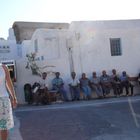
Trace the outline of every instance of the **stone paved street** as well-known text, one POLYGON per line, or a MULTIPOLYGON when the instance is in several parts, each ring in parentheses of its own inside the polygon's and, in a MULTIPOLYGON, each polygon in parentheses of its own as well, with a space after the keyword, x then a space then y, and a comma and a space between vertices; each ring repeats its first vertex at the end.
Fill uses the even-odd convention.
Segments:
POLYGON ((74 140, 139 140, 140 138, 140 96, 136 96, 134 97, 128 97, 115 98, 99 100, 84 101, 74 102, 70 102, 61 104, 57 104, 46 106, 42 106, 20 107, 15 111, 16 119, 16 124, 17 122, 20 129, 12 130, 11 134, 10 140, 16 140, 18 139, 12 135, 13 132, 21 138, 17 140, 74 140), (14 132, 16 131, 20 132, 17 134, 14 132))

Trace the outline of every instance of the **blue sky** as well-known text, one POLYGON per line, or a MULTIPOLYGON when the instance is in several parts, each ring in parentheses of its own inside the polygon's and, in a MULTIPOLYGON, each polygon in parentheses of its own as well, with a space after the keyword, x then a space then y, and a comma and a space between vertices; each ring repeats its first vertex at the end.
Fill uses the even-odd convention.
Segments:
POLYGON ((11 25, 16 21, 28 21, 47 22, 67 22, 83 20, 102 20, 123 19, 140 19, 140 4, 139 0, 0 0, 0 37, 2 37, 7 38, 8 34, 8 29, 13 26, 11 25))

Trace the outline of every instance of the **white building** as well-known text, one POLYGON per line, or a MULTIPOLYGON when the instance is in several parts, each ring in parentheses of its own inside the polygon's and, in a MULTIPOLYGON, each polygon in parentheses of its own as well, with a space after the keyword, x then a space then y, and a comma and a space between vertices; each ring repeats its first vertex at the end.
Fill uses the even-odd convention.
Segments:
MULTIPOLYGON (((24 94, 23 87, 25 83, 29 83, 33 84, 34 82, 39 81, 40 77, 33 75, 31 70, 26 68, 27 63, 27 59, 26 54, 34 53, 35 51, 37 60, 36 62, 39 67, 50 66, 40 70, 43 71, 51 71, 55 72, 58 71, 61 73, 61 77, 64 79, 67 90, 68 88, 67 86, 71 71, 75 71, 80 79, 81 73, 85 72, 90 77, 93 71, 97 71, 100 76, 102 70, 106 70, 109 74, 114 67, 118 72, 122 72, 124 69, 132 77, 136 77, 140 71, 140 67, 139 63, 140 55, 139 56, 140 48, 140 20, 118 20, 116 21, 83 21, 73 22, 68 26, 64 28, 50 28, 52 29, 40 28, 36 29, 31 38, 32 39, 22 41, 22 44, 16 44, 14 38, 13 40, 14 46, 7 57, 3 52, 3 59, 1 56, 0 60, 9 58, 16 60, 17 72, 17 93, 18 99, 20 103, 24 103, 24 94), (15 55, 12 53, 14 51, 15 55)), ((55 74, 50 73, 48 77, 51 86, 51 81, 55 74)), ((0 44, 2 44, 3 40, 0 40, 0 44)), ((7 43, 11 41, 11 40, 7 40, 7 43)), ((22 39, 25 37, 23 35, 22 39)))
POLYGON ((18 67, 17 65, 18 70, 17 74, 18 80, 17 86, 19 93, 21 93, 19 98, 20 102, 22 102, 24 98, 24 93, 22 89, 24 84, 29 83, 33 84, 35 82, 39 82, 40 78, 39 76, 35 75, 33 75, 31 69, 26 69, 27 61, 28 61, 26 55, 27 54, 33 53, 35 52, 37 56, 36 55, 37 60, 36 62, 42 72, 47 72, 49 73, 47 77, 48 77, 49 86, 51 89, 51 82, 55 75, 53 72, 59 71, 61 74, 61 75, 66 83, 65 85, 67 90, 67 80, 70 76, 70 67, 68 50, 66 46, 66 44, 67 30, 49 29, 37 29, 34 33, 30 41, 28 40, 23 41, 21 45, 22 45, 22 53, 23 51, 22 60, 21 58, 18 62, 18 67))
POLYGON ((18 51, 15 38, 14 33, 12 29, 9 29, 9 35, 7 39, 8 40, 6 40, 2 38, 0 40, 0 60, 7 60, 8 58, 12 59, 16 59, 20 56, 18 56, 18 51))
POLYGON ((77 36, 77 41, 74 42, 74 62, 75 70, 85 72, 90 74, 93 70, 100 72, 104 69, 108 71, 115 67, 118 71, 122 72, 121 71, 125 70, 132 76, 136 76, 140 71, 140 66, 138 62, 140 58, 139 51, 140 53, 140 20, 119 20, 117 21, 92 21, 76 22, 72 22, 69 30, 73 30, 74 31, 76 36, 77 36), (80 70, 78 64, 81 64, 81 68, 80 70), (75 57, 79 54, 79 59, 75 57), (77 49, 80 48, 79 50, 77 49))

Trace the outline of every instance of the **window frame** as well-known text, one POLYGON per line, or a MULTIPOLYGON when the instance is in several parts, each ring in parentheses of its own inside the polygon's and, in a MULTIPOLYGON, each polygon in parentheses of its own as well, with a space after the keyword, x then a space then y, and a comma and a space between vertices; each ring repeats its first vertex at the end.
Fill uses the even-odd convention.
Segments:
POLYGON ((110 48, 111 56, 121 56, 122 54, 121 40, 121 38, 110 38, 110 48))

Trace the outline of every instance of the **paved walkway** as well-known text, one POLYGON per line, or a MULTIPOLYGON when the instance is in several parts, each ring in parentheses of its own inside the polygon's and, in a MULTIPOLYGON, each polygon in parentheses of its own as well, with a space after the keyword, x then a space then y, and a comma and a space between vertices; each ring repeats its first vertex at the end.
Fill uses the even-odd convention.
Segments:
MULTIPOLYGON (((112 107, 117 104, 117 107, 121 109, 122 105, 126 106, 125 104, 127 103, 127 108, 129 104, 129 106, 131 113, 127 119, 126 117, 126 121, 131 115, 132 120, 136 127, 140 127, 138 122, 134 111, 132 105, 131 107, 131 103, 135 103, 140 102, 140 96, 133 96, 135 97, 130 97, 112 98, 98 100, 84 101, 68 102, 60 104, 55 104, 47 106, 25 106, 19 107, 15 110, 15 114, 23 114, 27 112, 32 112, 36 113, 42 111, 44 112, 42 112, 44 115, 46 110, 49 114, 49 111, 57 110, 55 111, 58 112, 58 110, 61 112, 60 110, 64 110, 64 112, 69 110, 73 112, 75 109, 79 109, 76 111, 80 111, 79 113, 81 112, 80 109, 86 113, 86 109, 88 112, 88 109, 92 107, 92 110, 89 111, 92 111, 93 109, 93 114, 96 115, 95 112, 99 115, 101 112, 107 115, 102 108, 104 108, 104 106, 108 106, 114 113, 114 109, 110 107, 112 106, 112 107), (99 112, 98 113, 98 108, 101 111, 99 112)), ((102 134, 93 138, 87 139, 81 138, 84 140, 124 140, 139 140, 138 135, 127 136, 129 134, 121 133, 118 135, 114 133, 114 135, 106 134, 102 135, 102 134)), ((20 133, 19 129, 20 127, 20 123, 16 116, 15 117, 15 128, 10 131, 10 136, 9 140, 23 140, 20 133)), ((77 120, 77 124, 82 127, 84 127, 79 120, 77 120)), ((97 123, 99 121, 98 118, 97 116, 97 118, 93 116, 94 119, 97 119, 97 123)), ((105 121, 101 123, 106 123, 109 121, 107 120, 103 120, 105 121)), ((90 122, 89 121, 89 125, 90 127, 94 127, 96 126, 90 126, 90 122)), ((99 123, 96 127, 97 129, 99 129, 98 127, 99 123)), ((87 119, 85 118, 78 118, 81 119, 87 119)), ((54 129, 53 126, 50 128, 52 129, 54 129)), ((116 127, 117 126, 113 126, 111 127, 116 127)), ((111 112, 107 112, 110 113, 111 116, 111 112)), ((49 128, 45 128, 48 130, 49 128)), ((24 121, 24 120, 25 119, 21 120, 24 121)), ((72 126, 72 125, 73 124, 69 125, 72 126)), ((24 140, 26 140, 25 137, 24 140)), ((126 114, 121 114, 124 115, 126 114)), ((106 115, 105 118, 107 117, 106 115)), ((103 127, 102 130, 104 129, 103 127)), ((56 139, 59 140, 61 139, 56 139)), ((55 113, 54 115, 56 115, 55 113)), ((121 115, 120 113, 119 115, 121 115)), ((67 117, 69 117, 68 115, 67 117)), ((139 115, 138 117, 140 117, 139 115)), ((96 125, 95 123, 94 125, 96 125)), ((113 129, 115 128, 111 128, 113 129)), ((67 140, 66 138, 65 140, 67 140)), ((112 115, 113 117, 113 114, 112 115)), ((51 118, 50 119, 51 121, 51 118)), ((89 119, 90 121, 90 118, 89 119)), ((65 124, 64 125, 65 127, 65 124)))
POLYGON ((20 133, 20 129, 19 131, 20 127, 20 123, 16 116, 14 114, 15 127, 14 128, 10 130, 10 134, 8 135, 10 135, 9 140, 23 140, 21 134, 20 133))

